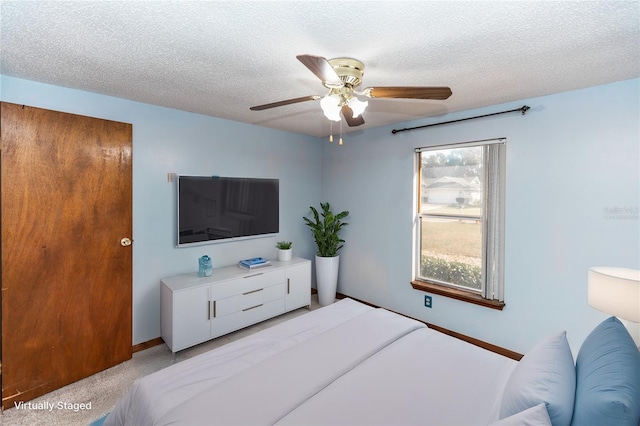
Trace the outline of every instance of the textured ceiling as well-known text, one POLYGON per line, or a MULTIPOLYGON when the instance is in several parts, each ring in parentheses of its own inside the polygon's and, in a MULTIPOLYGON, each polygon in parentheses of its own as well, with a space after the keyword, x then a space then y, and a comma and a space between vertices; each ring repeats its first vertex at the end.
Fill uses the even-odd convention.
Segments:
POLYGON ((330 58, 344 56, 355 57, 365 63, 363 86, 450 86, 454 94, 446 101, 372 99, 364 115, 365 125, 350 129, 344 124, 345 132, 628 79, 640 76, 640 22, 638 1, 499 1, 170 1, 96 1, 74 2, 50 1, 1 1, 0 70, 2 74, 314 136, 328 136, 331 123, 321 113, 319 102, 312 101, 261 111, 249 111, 250 106, 327 92, 318 79, 295 58, 299 54, 310 54, 330 58))

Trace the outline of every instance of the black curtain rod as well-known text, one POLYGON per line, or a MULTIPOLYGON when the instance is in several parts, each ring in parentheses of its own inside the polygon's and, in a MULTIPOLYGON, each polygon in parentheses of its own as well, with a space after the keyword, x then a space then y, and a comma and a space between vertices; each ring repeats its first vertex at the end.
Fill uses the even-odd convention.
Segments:
POLYGON ((515 112, 520 112, 523 116, 531 108, 525 105, 520 108, 506 111, 499 112, 483 115, 455 120, 414 127, 399 129, 393 129, 390 133, 395 134, 401 132, 430 127, 439 125, 448 124, 469 120, 486 117, 515 112))

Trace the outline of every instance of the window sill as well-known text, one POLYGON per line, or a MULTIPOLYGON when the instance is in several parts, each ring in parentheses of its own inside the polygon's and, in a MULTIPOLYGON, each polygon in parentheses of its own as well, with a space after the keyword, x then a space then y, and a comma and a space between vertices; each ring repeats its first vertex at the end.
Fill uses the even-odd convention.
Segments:
POLYGON ((495 300, 491 300, 485 299, 479 295, 448 287, 424 281, 413 280, 411 283, 414 289, 447 297, 466 302, 502 311, 506 303, 495 300))

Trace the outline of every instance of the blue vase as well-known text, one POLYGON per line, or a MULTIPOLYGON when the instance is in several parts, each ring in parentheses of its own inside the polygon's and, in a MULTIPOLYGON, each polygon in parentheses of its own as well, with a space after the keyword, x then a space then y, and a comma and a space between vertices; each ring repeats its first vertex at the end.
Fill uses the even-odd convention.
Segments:
POLYGON ((208 277, 212 275, 213 270, 211 258, 207 255, 205 255, 200 258, 199 259, 199 264, 198 277, 208 277))

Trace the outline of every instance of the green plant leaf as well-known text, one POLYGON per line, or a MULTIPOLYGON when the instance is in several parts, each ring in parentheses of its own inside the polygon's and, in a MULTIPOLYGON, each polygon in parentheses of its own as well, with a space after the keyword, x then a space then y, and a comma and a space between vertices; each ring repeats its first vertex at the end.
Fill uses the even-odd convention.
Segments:
POLYGON ((313 217, 313 221, 307 217, 303 217, 305 223, 311 230, 318 249, 317 254, 322 257, 332 257, 336 256, 338 251, 344 246, 340 244, 344 242, 338 235, 340 231, 347 223, 342 221, 350 212, 344 211, 336 215, 331 210, 330 203, 320 203, 321 210, 320 214, 317 209, 312 206, 310 207, 313 217))
POLYGON ((288 241, 280 241, 276 243, 276 247, 279 249, 283 250, 287 250, 291 248, 292 246, 292 242, 288 241))

